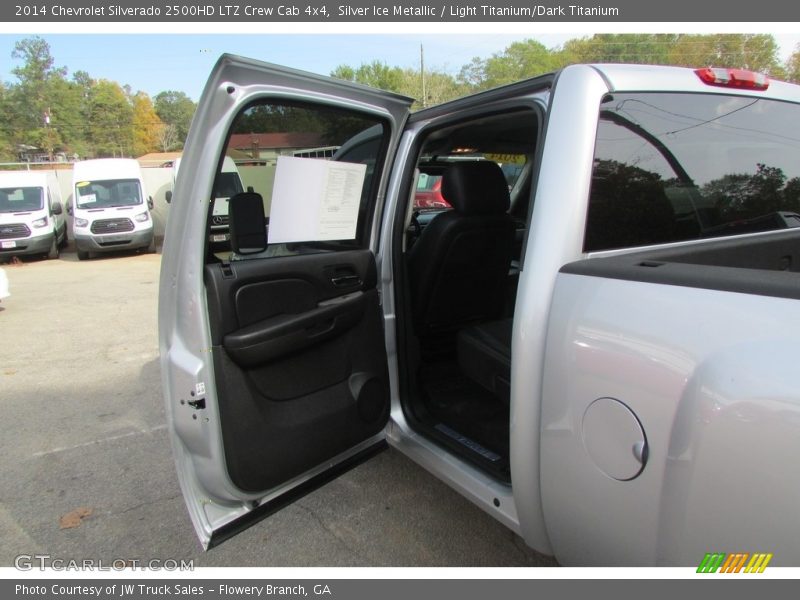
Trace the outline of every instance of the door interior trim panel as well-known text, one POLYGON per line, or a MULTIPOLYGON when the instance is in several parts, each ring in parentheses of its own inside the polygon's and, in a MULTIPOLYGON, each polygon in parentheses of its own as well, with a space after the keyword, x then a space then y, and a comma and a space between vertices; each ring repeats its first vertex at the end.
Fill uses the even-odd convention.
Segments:
POLYGON ((228 475, 234 485, 245 492, 264 492, 298 476, 380 432, 389 418, 389 391, 384 332, 374 257, 368 249, 236 261, 227 266, 207 264, 205 274, 219 415, 228 475))

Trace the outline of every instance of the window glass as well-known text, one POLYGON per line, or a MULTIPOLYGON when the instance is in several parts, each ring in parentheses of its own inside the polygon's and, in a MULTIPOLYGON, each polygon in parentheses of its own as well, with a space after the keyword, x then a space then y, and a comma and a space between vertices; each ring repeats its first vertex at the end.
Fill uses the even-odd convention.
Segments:
MULTIPOLYGON (((337 244, 350 247, 367 245, 367 216, 377 193, 379 161, 389 130, 379 119, 353 111, 325 106, 273 101, 252 105, 239 114, 230 131, 222 169, 216 177, 216 194, 236 203, 236 194, 244 190, 258 194, 262 200, 269 246, 267 256, 336 249, 337 244)), ((222 212, 229 209, 229 204, 214 203, 213 241, 224 240, 226 234, 220 230, 220 224, 226 227, 230 220, 222 212)))
POLYGON ((800 225, 800 136, 792 126, 800 116, 800 108, 793 104, 760 98, 699 94, 638 93, 608 95, 601 104, 584 249, 590 251, 630 247, 793 227, 800 225))
POLYGON ((0 188, 0 212, 10 212, 40 210, 43 206, 42 193, 42 187, 10 187, 6 188, 0 188))
POLYGON ((76 184, 76 203, 78 208, 84 208, 88 209, 114 207, 134 206, 143 203, 139 181, 135 179, 119 179, 115 180, 83 181, 76 184))

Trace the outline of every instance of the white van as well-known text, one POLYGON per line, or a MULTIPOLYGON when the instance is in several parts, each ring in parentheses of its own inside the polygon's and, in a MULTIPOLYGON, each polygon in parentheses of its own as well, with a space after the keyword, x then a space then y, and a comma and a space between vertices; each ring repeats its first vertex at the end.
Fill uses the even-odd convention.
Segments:
POLYGON ((12 172, 0 172, 0 257, 19 255, 45 255, 49 258, 58 258, 59 249, 65 245, 67 240, 66 220, 63 215, 60 192, 55 175, 51 172, 31 171, 16 171, 12 172))
MULTIPOLYGON (((209 237, 209 242, 216 251, 222 247, 227 250, 230 241, 229 224, 229 199, 245 190, 237 166, 231 157, 225 156, 214 183, 212 213, 209 237)), ((182 157, 178 157, 173 164, 172 181, 174 190, 182 157)), ((167 203, 171 202, 173 192, 167 192, 167 203)))
POLYGON ((77 248, 78 259, 85 260, 93 253, 132 249, 145 249, 149 252, 155 252, 154 230, 150 211, 153 207, 152 197, 147 196, 139 164, 135 159, 111 159, 89 160, 75 163, 73 173, 73 198, 68 210, 73 217, 73 235, 77 248))

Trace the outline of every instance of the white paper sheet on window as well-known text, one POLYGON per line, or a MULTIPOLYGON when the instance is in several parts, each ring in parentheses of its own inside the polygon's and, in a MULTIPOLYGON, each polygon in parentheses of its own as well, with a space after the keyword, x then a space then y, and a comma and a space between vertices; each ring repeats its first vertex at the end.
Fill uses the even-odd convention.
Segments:
POLYGON ((278 158, 271 203, 268 239, 269 244, 308 241, 343 240, 355 238, 359 208, 366 172, 366 165, 362 164, 283 156, 278 158))

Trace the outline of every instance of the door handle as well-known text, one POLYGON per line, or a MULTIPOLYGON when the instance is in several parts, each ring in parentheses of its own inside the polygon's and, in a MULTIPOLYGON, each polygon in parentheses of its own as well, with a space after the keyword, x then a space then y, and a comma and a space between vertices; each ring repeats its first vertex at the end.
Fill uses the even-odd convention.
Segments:
POLYGON ((332 285, 339 287, 347 287, 356 285, 360 285, 362 283, 361 278, 357 275, 345 275, 331 278, 332 285))

